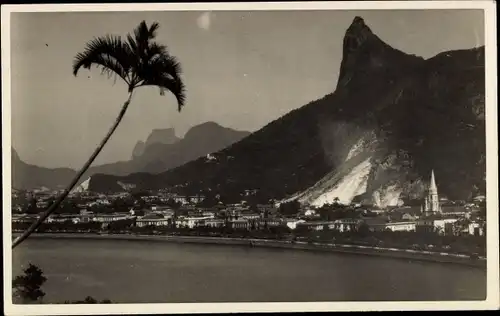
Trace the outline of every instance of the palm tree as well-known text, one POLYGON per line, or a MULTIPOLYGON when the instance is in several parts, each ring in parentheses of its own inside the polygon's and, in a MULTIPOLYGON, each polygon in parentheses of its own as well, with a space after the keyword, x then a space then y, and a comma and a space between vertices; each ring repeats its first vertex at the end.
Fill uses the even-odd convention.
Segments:
POLYGON ((166 46, 153 42, 160 24, 155 22, 149 26, 143 20, 135 29, 133 34, 128 34, 126 41, 119 36, 107 36, 95 38, 86 44, 85 50, 75 56, 72 73, 76 76, 81 67, 90 70, 94 66, 101 69, 104 75, 119 77, 128 85, 128 97, 115 121, 106 135, 88 160, 68 186, 52 205, 20 236, 13 241, 12 249, 16 247, 38 228, 49 215, 60 205, 90 166, 109 139, 123 118, 130 103, 135 89, 144 86, 156 86, 160 88, 160 94, 164 95, 166 90, 170 91, 177 99, 179 112, 185 103, 185 90, 183 82, 180 77, 181 71, 180 65, 176 58, 170 55, 166 46))

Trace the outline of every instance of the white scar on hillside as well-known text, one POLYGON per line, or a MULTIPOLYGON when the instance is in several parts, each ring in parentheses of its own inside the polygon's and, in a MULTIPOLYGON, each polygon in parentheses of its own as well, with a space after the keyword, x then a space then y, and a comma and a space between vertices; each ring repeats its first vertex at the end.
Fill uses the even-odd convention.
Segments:
POLYGON ((371 158, 369 157, 355 167, 345 176, 338 182, 334 185, 332 189, 322 194, 317 198, 313 200, 311 204, 314 206, 321 206, 326 203, 330 203, 334 202, 335 198, 338 198, 340 203, 345 204, 349 204, 352 200, 355 197, 366 192, 368 181, 368 177, 372 167, 371 158))
POLYGON ((393 184, 381 189, 376 191, 372 194, 372 198, 375 205, 380 208, 383 208, 391 206, 400 206, 402 203, 401 199, 400 199, 402 191, 399 185, 393 184))

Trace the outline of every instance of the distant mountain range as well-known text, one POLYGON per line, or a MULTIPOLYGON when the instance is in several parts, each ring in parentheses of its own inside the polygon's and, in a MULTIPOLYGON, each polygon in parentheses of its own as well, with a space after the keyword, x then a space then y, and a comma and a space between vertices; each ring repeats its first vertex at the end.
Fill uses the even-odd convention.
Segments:
POLYGON ((239 194, 247 189, 257 189, 273 198, 294 199, 313 204, 321 204, 339 198, 342 202, 359 201, 381 205, 392 205, 421 197, 432 170, 434 170, 439 192, 453 199, 463 199, 485 190, 485 98, 484 47, 445 52, 428 59, 404 53, 391 47, 374 34, 361 18, 357 16, 347 30, 343 44, 343 54, 337 86, 334 92, 289 113, 238 142, 214 154, 212 159, 200 158, 174 169, 158 174, 133 174, 123 177, 96 174, 90 181, 90 190, 104 192, 123 189, 118 183, 151 189, 182 185, 186 193, 209 189, 214 192, 239 194))
MULTIPOLYGON (((251 133, 223 127, 213 122, 208 122, 192 127, 183 138, 176 137, 174 129, 154 129, 145 142, 138 142, 133 151, 131 160, 101 165, 93 167, 82 177, 81 182, 86 181, 92 175, 96 173, 115 175, 127 175, 131 173, 142 172, 158 173, 184 164, 192 160, 222 149, 240 140, 251 133)), ((12 175, 13 187, 20 189, 31 189, 44 186, 51 189, 63 187, 68 184, 77 172, 69 168, 62 168, 50 169, 26 164, 21 160, 16 151, 12 148, 12 175)))
POLYGON ((11 167, 12 187, 16 189, 29 189, 45 187, 48 188, 58 188, 62 185, 67 184, 72 180, 76 173, 73 169, 67 168, 46 168, 28 164, 22 161, 16 151, 12 147, 11 158, 11 167))

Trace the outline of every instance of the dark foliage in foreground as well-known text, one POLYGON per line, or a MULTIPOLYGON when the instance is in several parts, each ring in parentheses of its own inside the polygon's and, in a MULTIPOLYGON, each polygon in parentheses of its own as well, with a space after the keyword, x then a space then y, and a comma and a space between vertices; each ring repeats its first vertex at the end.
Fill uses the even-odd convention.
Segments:
POLYGON ((24 274, 20 276, 16 276, 12 282, 13 294, 13 302, 19 304, 27 304, 39 302, 46 294, 41 290, 41 286, 45 283, 47 279, 43 274, 43 271, 37 266, 29 263, 28 268, 24 269, 24 274))
MULTIPOLYGON (((37 266, 29 263, 29 267, 24 270, 24 274, 16 277, 12 282, 13 292, 13 304, 34 304, 41 303, 45 293, 41 290, 41 286, 48 280, 43 274, 43 271, 37 266)), ((105 300, 99 301, 88 295, 84 300, 74 301, 65 301, 64 304, 108 304, 113 303, 109 300, 105 300)))

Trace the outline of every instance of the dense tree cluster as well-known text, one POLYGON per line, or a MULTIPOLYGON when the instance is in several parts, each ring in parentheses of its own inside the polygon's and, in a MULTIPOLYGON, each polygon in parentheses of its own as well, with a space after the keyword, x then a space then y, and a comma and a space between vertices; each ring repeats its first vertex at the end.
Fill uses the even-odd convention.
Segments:
POLYGON ((43 271, 38 267, 30 263, 24 271, 24 275, 16 276, 12 282, 13 294, 13 299, 14 303, 26 304, 39 302, 45 296, 45 292, 41 291, 41 286, 45 283, 47 279, 43 274, 43 271))

